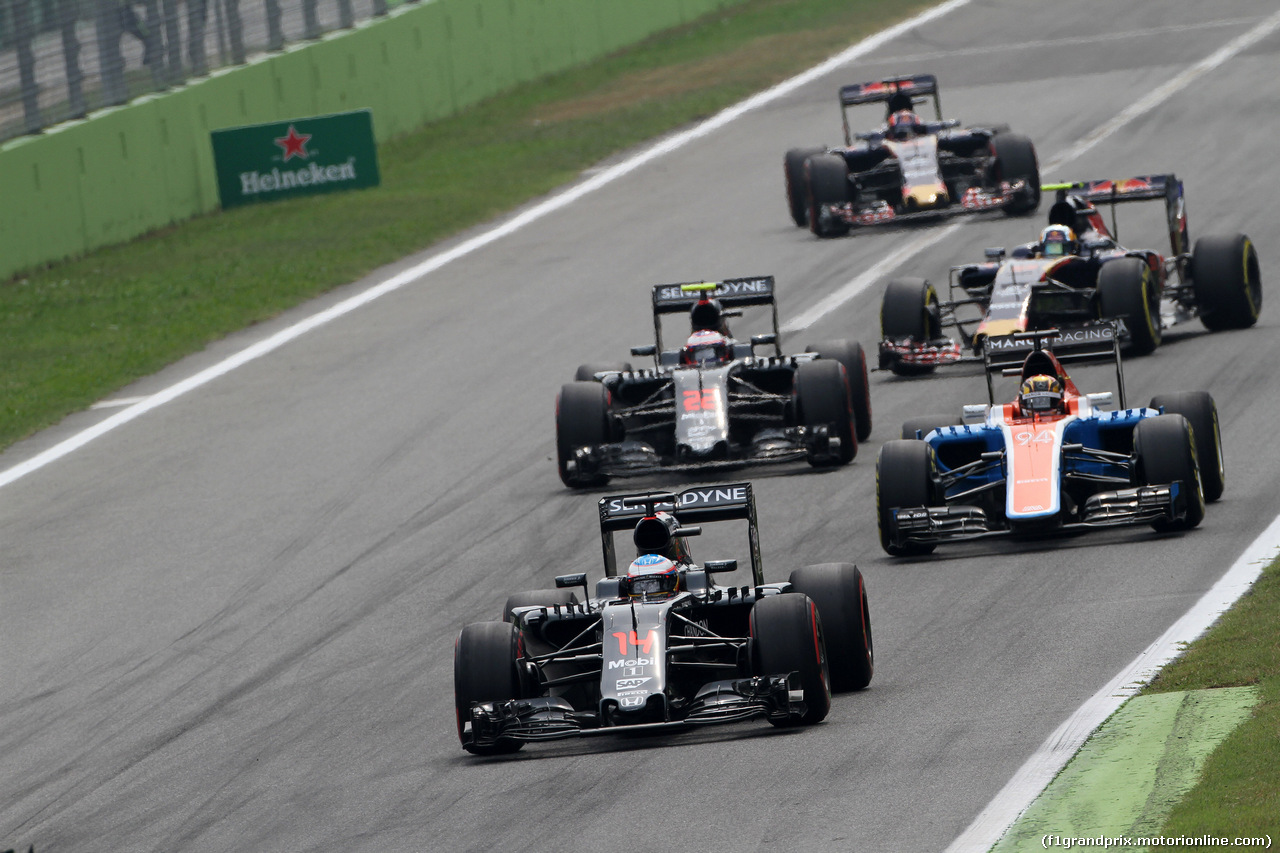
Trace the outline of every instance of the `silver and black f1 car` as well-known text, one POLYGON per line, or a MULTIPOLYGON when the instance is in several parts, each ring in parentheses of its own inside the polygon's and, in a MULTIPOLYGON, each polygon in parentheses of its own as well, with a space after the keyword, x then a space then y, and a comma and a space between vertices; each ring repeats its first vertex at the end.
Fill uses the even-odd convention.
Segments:
POLYGON ((1156 396, 1145 409, 1126 407, 1118 330, 1115 323, 1098 323, 1064 339, 1053 329, 993 338, 983 354, 988 384, 988 405, 965 406, 962 418, 934 414, 904 423, 901 439, 884 443, 877 462, 877 506, 882 547, 892 555, 926 555, 942 542, 1002 535, 1033 537, 1119 525, 1149 524, 1158 530, 1185 530, 1199 525, 1207 502, 1219 499, 1224 487, 1220 430, 1216 407, 1208 392, 1194 391, 1156 396), (1114 401, 1112 392, 1082 394, 1063 368, 1063 362, 1097 359, 1100 355, 1115 359, 1119 410, 1103 410, 1114 401), (1024 382, 1014 403, 996 404, 994 375, 1017 376, 1024 382))
POLYGON ((675 729, 763 717, 776 726, 802 726, 819 722, 828 715, 831 691, 864 689, 871 680, 874 662, 867 594, 860 570, 844 562, 795 569, 788 582, 764 582, 751 484, 738 483, 685 490, 679 494, 653 493, 606 497, 598 501, 605 574, 588 597, 586 573, 557 577, 557 588, 512 595, 504 609, 503 621, 472 623, 462 629, 455 646, 455 697, 459 738, 465 750, 481 756, 514 752, 528 742, 604 734, 675 729), (739 568, 735 559, 695 563, 689 558, 687 539, 702 532, 701 525, 731 520, 746 521, 751 576, 743 586, 721 586, 715 579, 739 568), (629 530, 640 557, 619 572, 614 545, 615 532, 629 530))
POLYGON ((845 140, 844 147, 795 148, 785 153, 784 166, 788 206, 795 225, 808 227, 819 237, 841 236, 854 227, 999 209, 1010 215, 1030 214, 1038 208, 1041 190, 1036 152, 1030 140, 1001 126, 962 128, 960 120, 942 120, 936 76, 917 75, 844 86, 839 92, 845 140), (849 108, 869 104, 886 104, 887 122, 875 130, 856 134, 851 131, 849 108), (926 122, 914 113, 915 105, 928 102, 931 95, 936 121, 926 122))
POLYGON ((987 262, 951 268, 948 300, 942 301, 927 279, 890 280, 882 302, 879 367, 903 375, 927 373, 940 364, 980 359, 986 339, 1053 326, 1063 328, 1104 318, 1117 319, 1127 351, 1146 355, 1159 345, 1165 328, 1197 318, 1210 330, 1247 328, 1256 322, 1262 301, 1259 262, 1253 243, 1244 234, 1210 235, 1198 239, 1191 252, 1182 182, 1171 174, 1044 186, 1058 194, 1049 214, 1049 225, 1070 228, 1077 244, 1068 254, 1047 254, 1038 242, 1018 246, 1007 258, 1003 249, 987 249, 987 262), (1127 249, 1119 244, 1114 207, 1125 202, 1164 201, 1171 252, 1168 258, 1153 250, 1127 249), (1097 206, 1110 205, 1113 215, 1110 229, 1097 206))
POLYGON ((558 466, 562 482, 571 487, 600 486, 613 477, 704 467, 804 460, 817 467, 847 464, 871 430, 871 407, 865 355, 858 342, 845 340, 813 345, 806 353, 783 355, 772 275, 712 282, 658 285, 652 292, 656 344, 631 348, 632 355, 654 357, 654 367, 633 369, 628 362, 580 366, 574 382, 564 385, 557 398, 556 417, 558 466), (727 319, 750 305, 770 308, 773 332, 739 342, 728 336, 727 319), (664 349, 661 318, 674 312, 689 315, 692 333, 683 348, 664 349), (757 355, 757 347, 772 346, 773 355, 757 355))

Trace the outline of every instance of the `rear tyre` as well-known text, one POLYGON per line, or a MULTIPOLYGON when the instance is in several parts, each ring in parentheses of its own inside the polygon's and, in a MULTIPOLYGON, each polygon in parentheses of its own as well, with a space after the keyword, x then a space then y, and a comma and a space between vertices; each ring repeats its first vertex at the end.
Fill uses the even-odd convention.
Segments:
POLYGON ((858 342, 850 340, 840 340, 821 343, 807 347, 806 351, 815 352, 820 358, 836 360, 845 367, 853 409, 856 437, 860 443, 869 438, 872 428, 872 414, 867 364, 865 352, 858 342))
POLYGON ((1175 531, 1195 528, 1203 519, 1205 508, 1205 498, 1196 457, 1191 425, 1182 415, 1167 414, 1140 420, 1134 431, 1134 451, 1137 458, 1137 474, 1141 485, 1160 485, 1181 482, 1180 498, 1185 513, 1182 519, 1170 521, 1164 520, 1153 522, 1151 526, 1160 531, 1175 531))
POLYGON ((806 708, 804 714, 782 719, 769 719, 776 726, 812 725, 824 719, 829 712, 831 687, 822 623, 816 604, 806 595, 788 593, 763 597, 753 605, 750 616, 750 631, 756 675, 762 676, 781 675, 793 672, 798 673, 806 708))
POLYGON ((923 438, 935 429, 947 426, 959 425, 963 422, 953 416, 944 414, 935 414, 912 418, 903 422, 900 438, 905 439, 912 439, 923 438))
POLYGON ((519 607, 537 606, 542 607, 552 607, 578 604, 578 599, 573 589, 555 588, 514 593, 509 596, 503 608, 502 621, 509 623, 513 622, 513 610, 519 607))
POLYGON ((824 153, 811 156, 804 162, 804 167, 809 226, 812 233, 822 238, 839 236, 849 233, 849 223, 830 215, 821 216, 822 206, 843 204, 850 201, 850 188, 847 164, 841 155, 824 153))
POLYGON ((1009 216, 1021 216, 1033 213, 1038 209, 1041 197, 1041 189, 1037 155, 1030 139, 1022 135, 1002 132, 992 138, 992 146, 995 157, 995 179, 1012 183, 1020 179, 1026 181, 1026 189, 1003 206, 1003 211, 1009 216))
POLYGON ((857 451, 857 443, 849 384, 844 366, 836 361, 817 360, 800 365, 796 372, 795 391, 799 423, 808 428, 826 426, 829 436, 839 440, 838 452, 833 455, 819 454, 809 449, 808 462, 812 467, 828 467, 846 464, 853 459, 857 451))
POLYGON ((464 731, 464 724, 469 720, 471 705, 476 702, 498 702, 524 698, 517 663, 522 654, 521 634, 515 625, 504 622, 485 622, 466 625, 459 634, 455 647, 454 682, 458 734, 463 746, 467 751, 480 755, 508 754, 519 750, 523 744, 517 740, 501 739, 491 745, 479 746, 469 743, 464 731))
POLYGON ((575 372, 574 381, 595 381, 595 374, 602 372, 614 371, 629 372, 633 369, 629 362, 608 362, 610 363, 584 364, 579 366, 575 372))
POLYGON ((1246 328, 1256 324, 1262 303, 1262 295, 1259 264, 1256 251, 1250 239, 1242 234, 1227 235, 1210 235, 1197 240, 1192 256, 1192 282, 1201 320, 1205 327, 1211 331, 1246 328))
POLYGON ((1181 414, 1191 425, 1205 502, 1213 502, 1219 500, 1224 490, 1225 478, 1219 420, 1215 402, 1207 391, 1191 391, 1158 395, 1151 400, 1150 409, 1164 409, 1165 414, 1181 414))
POLYGON ((1106 262, 1099 271, 1097 289, 1102 317, 1109 319, 1123 319, 1129 334, 1128 349, 1132 354, 1145 355, 1154 351, 1161 341, 1162 331, 1159 310, 1159 294, 1154 275, 1149 265, 1139 258, 1125 257, 1106 262))
POLYGON ((838 692, 861 690, 870 683, 874 670, 874 656, 868 600, 863 576, 856 566, 846 563, 831 563, 804 567, 791 572, 790 582, 794 590, 807 596, 815 602, 821 619, 825 637, 832 690, 838 692))
POLYGON ((569 463, 574 460, 576 451, 583 447, 594 447, 607 443, 609 439, 610 392, 598 382, 574 382, 562 386, 556 405, 556 423, 558 468, 562 482, 568 487, 593 487, 607 484, 608 476, 599 473, 570 470, 569 463))
POLYGON ((882 445, 877 459, 876 478, 877 510, 881 545, 892 556, 922 556, 933 552, 937 546, 932 543, 894 542, 890 534, 894 509, 941 505, 934 479, 933 449, 923 440, 889 440, 882 445))
MULTIPOLYGON (((927 343, 941 337, 941 309, 936 290, 926 279, 905 278, 891 280, 888 284, 882 301, 881 320, 882 338, 896 340, 907 338, 916 343, 927 343)), ((903 376, 929 374, 935 370, 935 365, 911 365, 894 362, 888 366, 897 375, 903 376)))
POLYGON ((808 224, 808 204, 805 181, 804 164, 809 157, 826 152, 824 148, 795 148, 787 151, 784 157, 784 171, 786 192, 789 212, 796 226, 803 227, 808 224))

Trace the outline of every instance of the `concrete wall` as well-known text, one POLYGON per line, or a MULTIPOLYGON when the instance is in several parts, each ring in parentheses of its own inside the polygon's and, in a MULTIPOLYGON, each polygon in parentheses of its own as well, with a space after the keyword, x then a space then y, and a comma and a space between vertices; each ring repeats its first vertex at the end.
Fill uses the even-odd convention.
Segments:
POLYGON ((113 244, 218 207, 218 197, 208 132, 214 129, 364 108, 372 109, 376 136, 380 141, 444 117, 510 87, 587 62, 741 0, 426 0, 350 31, 292 47, 239 68, 225 69, 169 93, 152 96, 0 146, 0 280, 20 271, 113 244))

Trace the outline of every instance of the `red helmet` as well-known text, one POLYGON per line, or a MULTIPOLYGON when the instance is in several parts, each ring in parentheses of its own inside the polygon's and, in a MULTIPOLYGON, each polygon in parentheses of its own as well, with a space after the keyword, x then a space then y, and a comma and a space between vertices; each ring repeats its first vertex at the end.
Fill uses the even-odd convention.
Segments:
POLYGON ((718 332, 709 330, 700 330, 695 332, 690 336, 681 352, 681 362, 688 365, 701 364, 718 364, 732 359, 732 343, 724 336, 718 332))
POLYGON ((924 132, 924 125, 919 116, 911 110, 901 110, 891 114, 888 119, 886 133, 888 137, 901 141, 909 139, 924 132))

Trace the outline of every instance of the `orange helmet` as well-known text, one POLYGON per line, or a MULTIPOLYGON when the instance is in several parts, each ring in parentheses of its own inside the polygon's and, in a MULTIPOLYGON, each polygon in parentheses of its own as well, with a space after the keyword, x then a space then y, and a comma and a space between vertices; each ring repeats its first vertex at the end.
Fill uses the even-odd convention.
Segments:
POLYGON ((1062 410, 1063 384, 1058 378, 1040 373, 1023 380, 1019 390, 1019 406, 1023 415, 1062 410))

